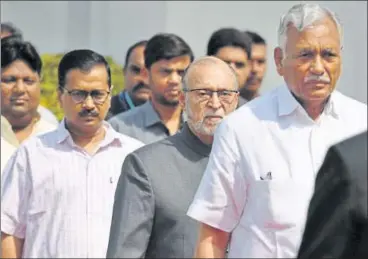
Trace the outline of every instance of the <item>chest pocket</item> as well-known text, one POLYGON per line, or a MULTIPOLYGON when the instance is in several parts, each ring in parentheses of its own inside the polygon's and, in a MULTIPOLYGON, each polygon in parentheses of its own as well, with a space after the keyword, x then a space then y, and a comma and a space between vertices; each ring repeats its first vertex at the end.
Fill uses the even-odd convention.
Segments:
POLYGON ((266 229, 281 230, 303 226, 306 217, 310 199, 313 188, 308 184, 301 182, 297 182, 290 178, 289 179, 269 180, 257 180, 250 187, 249 195, 251 196, 249 200, 250 202, 247 206, 248 213, 250 214, 253 222, 257 222, 259 227, 266 229))

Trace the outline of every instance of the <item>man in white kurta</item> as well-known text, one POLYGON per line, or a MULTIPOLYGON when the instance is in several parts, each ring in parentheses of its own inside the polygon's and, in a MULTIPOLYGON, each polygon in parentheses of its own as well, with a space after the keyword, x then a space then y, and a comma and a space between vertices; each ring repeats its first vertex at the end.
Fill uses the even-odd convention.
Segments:
POLYGON ((287 85, 280 86, 243 106, 223 121, 216 132, 209 162, 193 202, 188 211, 189 216, 202 223, 196 254, 196 258, 223 258, 228 241, 230 241, 228 258, 296 258, 303 232, 310 199, 314 189, 315 178, 329 146, 367 129, 367 106, 334 90, 340 67, 339 48, 340 44, 336 25, 328 14, 323 17, 317 16, 323 11, 316 5, 301 4, 295 7, 285 19, 301 15, 319 17, 312 26, 300 31, 289 25, 286 51, 281 53, 281 47, 275 50, 275 59, 279 74, 283 75, 287 85), (319 101, 322 108, 316 115, 317 106, 319 101))

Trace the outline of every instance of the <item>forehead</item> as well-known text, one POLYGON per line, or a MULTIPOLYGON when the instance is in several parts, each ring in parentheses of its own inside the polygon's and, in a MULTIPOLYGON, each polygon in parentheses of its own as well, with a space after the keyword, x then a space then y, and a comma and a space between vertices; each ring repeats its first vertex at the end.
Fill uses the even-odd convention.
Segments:
POLYGON ((252 58, 261 57, 265 57, 266 55, 267 48, 266 47, 264 44, 253 44, 252 47, 252 58))
POLYGON ((144 54, 145 46, 139 46, 135 48, 134 49, 129 57, 128 61, 129 65, 132 64, 143 66, 144 64, 144 54))
POLYGON ((340 48, 340 36, 336 24, 329 18, 325 18, 300 32, 293 26, 289 26, 287 31, 287 35, 286 50, 291 49, 289 50, 304 48, 331 48, 335 49, 340 48))
POLYGON ((22 60, 17 60, 13 62, 4 69, 1 70, 1 75, 4 76, 8 76, 27 77, 25 76, 32 77, 37 77, 38 75, 38 73, 32 70, 30 66, 25 62, 22 60))
POLYGON ((69 89, 106 89, 109 87, 108 84, 108 75, 106 69, 104 65, 95 65, 89 72, 85 72, 78 69, 73 69, 68 72, 67 75, 66 81, 69 89))
POLYGON ((199 89, 197 88, 205 89, 210 89, 214 90, 219 89, 234 89, 234 86, 236 78, 232 73, 230 69, 224 64, 211 64, 207 65, 203 64, 193 68, 188 75, 188 89, 199 89))
POLYGON ((152 65, 152 69, 153 67, 162 68, 179 69, 183 70, 187 68, 191 62, 190 56, 188 55, 183 56, 175 57, 171 59, 163 59, 156 62, 152 65))
POLYGON ((243 62, 248 60, 248 56, 245 50, 239 47, 230 46, 226 46, 219 49, 215 56, 225 61, 236 61, 243 62))

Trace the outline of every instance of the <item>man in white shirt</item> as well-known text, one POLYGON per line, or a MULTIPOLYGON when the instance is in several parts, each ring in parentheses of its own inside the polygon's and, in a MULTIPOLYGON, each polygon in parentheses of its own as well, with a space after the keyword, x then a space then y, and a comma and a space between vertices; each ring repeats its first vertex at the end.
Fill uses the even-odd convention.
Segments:
POLYGON ((3 173, 1 193, 1 249, 3 258, 104 258, 107 250, 115 189, 123 162, 127 154, 142 146, 141 142, 116 132, 104 119, 110 106, 111 78, 110 68, 104 57, 90 50, 75 50, 66 54, 60 62, 58 70, 59 75, 58 96, 60 104, 64 111, 65 117, 56 130, 27 140, 21 145, 10 159, 3 173))
POLYGON ((342 46, 340 24, 333 13, 315 4, 297 4, 281 20, 279 31, 279 45, 274 52, 275 61, 278 73, 285 78, 286 85, 277 88, 245 105, 227 117, 217 129, 208 165, 196 195, 188 211, 188 215, 202 223, 195 258, 224 258, 226 248, 229 242, 229 257, 246 258, 296 258, 305 224, 308 207, 313 191, 316 174, 330 145, 367 129, 367 106, 339 93, 335 88, 341 69, 341 50, 342 46))

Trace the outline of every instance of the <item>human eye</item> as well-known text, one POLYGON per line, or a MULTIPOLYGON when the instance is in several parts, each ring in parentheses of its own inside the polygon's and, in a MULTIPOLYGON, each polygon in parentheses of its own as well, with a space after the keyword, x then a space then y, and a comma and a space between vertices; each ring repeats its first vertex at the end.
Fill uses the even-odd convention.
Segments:
POLYGON ((16 78, 13 76, 2 76, 1 78, 1 82, 4 83, 8 84, 10 83, 14 83, 16 82, 16 78))

